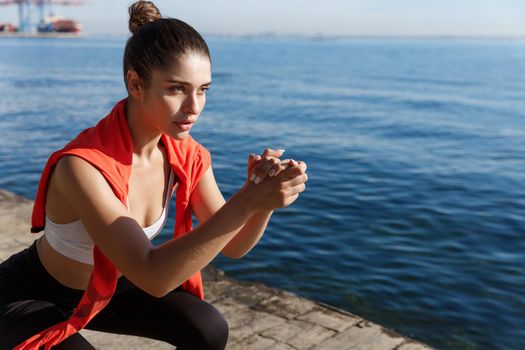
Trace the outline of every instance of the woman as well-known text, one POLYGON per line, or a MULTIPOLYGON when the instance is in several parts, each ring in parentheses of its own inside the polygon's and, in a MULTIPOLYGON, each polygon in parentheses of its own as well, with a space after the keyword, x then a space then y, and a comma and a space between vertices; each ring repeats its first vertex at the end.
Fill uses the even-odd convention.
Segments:
POLYGON ((124 75, 128 97, 117 104, 111 112, 94 127, 84 131, 62 149, 51 156, 42 175, 33 210, 32 232, 46 231, 32 246, 0 264, 0 349, 95 349, 77 331, 84 328, 113 333, 136 335, 164 341, 183 349, 224 349, 228 335, 227 323, 217 310, 203 300, 203 291, 199 271, 220 253, 232 258, 241 258, 257 243, 264 231, 273 210, 290 205, 304 189, 307 180, 305 163, 279 159, 283 152, 268 149, 260 156, 251 155, 248 160, 248 179, 242 188, 227 201, 223 199, 213 175, 209 153, 189 135, 205 104, 206 91, 211 83, 211 61, 206 43, 194 29, 182 21, 160 17, 159 11, 151 2, 139 1, 130 6, 130 29, 133 34, 127 43, 124 55, 124 75), (149 240, 159 233, 164 225, 170 198, 176 192, 175 238, 154 248, 149 240), (191 226, 191 212, 202 225, 193 230, 191 226))

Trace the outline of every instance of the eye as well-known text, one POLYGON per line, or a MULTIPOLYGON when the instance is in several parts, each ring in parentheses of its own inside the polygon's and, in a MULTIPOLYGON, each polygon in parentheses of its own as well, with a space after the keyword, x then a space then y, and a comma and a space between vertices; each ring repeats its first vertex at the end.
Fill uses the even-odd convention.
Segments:
POLYGON ((170 86, 168 89, 173 92, 175 93, 184 92, 185 90, 184 86, 182 85, 173 85, 175 86, 170 86))
POLYGON ((201 87, 198 91, 198 92, 200 95, 204 95, 206 92, 207 90, 208 92, 209 88, 208 86, 204 87, 201 87))

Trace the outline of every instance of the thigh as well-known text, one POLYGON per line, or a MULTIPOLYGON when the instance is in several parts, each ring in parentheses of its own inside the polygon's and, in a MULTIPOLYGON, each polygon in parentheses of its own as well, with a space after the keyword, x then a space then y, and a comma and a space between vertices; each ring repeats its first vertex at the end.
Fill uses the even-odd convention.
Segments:
MULTIPOLYGON (((25 340, 45 329, 67 319, 82 295, 82 291, 74 290, 63 286, 50 275, 41 264, 37 252, 35 242, 30 247, 15 254, 0 264, 0 350, 11 349, 25 340)), ((79 334, 75 334, 52 348, 57 350, 64 349, 93 350, 94 348, 79 334)))
POLYGON ((107 307, 88 324, 86 328, 99 331, 140 336, 167 342, 181 350, 192 349, 224 349, 228 338, 228 325, 218 310, 208 303, 180 290, 175 290, 160 298, 153 297, 135 286, 115 295, 107 307))
MULTIPOLYGON (((12 349, 23 341, 43 330, 51 326, 63 321, 67 318, 63 311, 55 305, 47 301, 37 300, 22 300, 3 305, 3 313, 0 316, 0 350, 12 349)), ((95 350, 80 334, 75 334, 53 348, 59 350, 75 349, 82 350, 95 350)))

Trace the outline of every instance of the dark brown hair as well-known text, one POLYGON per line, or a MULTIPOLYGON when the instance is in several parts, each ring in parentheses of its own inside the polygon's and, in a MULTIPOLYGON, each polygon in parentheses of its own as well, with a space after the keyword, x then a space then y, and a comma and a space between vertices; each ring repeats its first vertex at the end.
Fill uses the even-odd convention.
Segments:
POLYGON ((167 69, 175 60, 186 54, 193 53, 200 54, 211 59, 208 47, 201 35, 193 28, 183 21, 172 18, 162 18, 159 9, 150 1, 138 1, 129 6, 129 29, 133 34, 128 40, 125 49, 123 61, 124 79, 128 89, 126 76, 129 69, 135 70, 138 74, 144 87, 148 87, 152 69, 167 69))

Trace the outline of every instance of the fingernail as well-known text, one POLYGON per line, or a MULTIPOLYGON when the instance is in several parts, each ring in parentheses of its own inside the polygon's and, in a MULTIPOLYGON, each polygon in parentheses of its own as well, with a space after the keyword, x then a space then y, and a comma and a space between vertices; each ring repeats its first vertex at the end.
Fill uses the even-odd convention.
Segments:
POLYGON ((261 181, 260 177, 256 177, 255 182, 254 180, 255 184, 257 184, 261 181))
POLYGON ((276 150, 282 153, 286 152, 285 151, 285 149, 278 149, 280 150, 276 150))
POLYGON ((275 170, 273 168, 271 171, 270 169, 269 176, 271 177, 275 174, 275 170))
POLYGON ((250 177, 250 181, 253 181, 255 178, 255 174, 252 174, 250 177))

